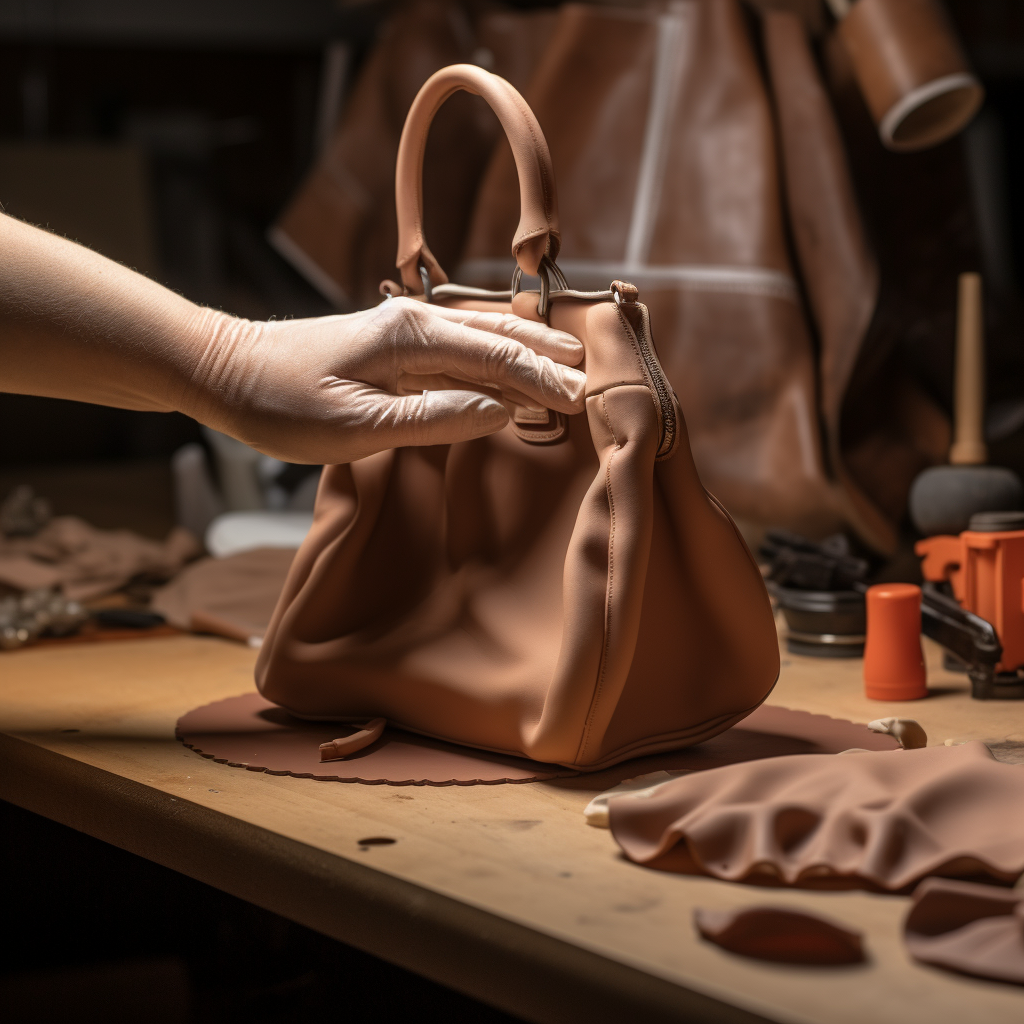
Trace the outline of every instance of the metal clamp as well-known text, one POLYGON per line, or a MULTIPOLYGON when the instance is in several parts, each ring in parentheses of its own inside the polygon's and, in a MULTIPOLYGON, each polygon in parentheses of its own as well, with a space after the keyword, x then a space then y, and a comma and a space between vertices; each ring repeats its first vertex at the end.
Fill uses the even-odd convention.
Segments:
POLYGON ((998 673, 994 670, 1002 658, 1002 645, 992 624, 978 616, 962 608, 953 598, 942 593, 935 584, 926 582, 922 589, 922 632, 938 643, 962 662, 971 681, 972 698, 980 700, 1001 699, 1024 699, 1024 680, 1018 672, 998 673))

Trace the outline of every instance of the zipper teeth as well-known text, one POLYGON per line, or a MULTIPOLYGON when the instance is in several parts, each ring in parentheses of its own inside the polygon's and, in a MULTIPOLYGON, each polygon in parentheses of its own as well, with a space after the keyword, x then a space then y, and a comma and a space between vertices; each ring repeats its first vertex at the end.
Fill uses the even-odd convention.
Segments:
POLYGON ((660 363, 648 343, 649 317, 645 308, 642 308, 642 332, 634 332, 650 379, 661 410, 662 424, 662 438, 655 460, 663 460, 673 451, 677 429, 675 410, 671 389, 660 363))

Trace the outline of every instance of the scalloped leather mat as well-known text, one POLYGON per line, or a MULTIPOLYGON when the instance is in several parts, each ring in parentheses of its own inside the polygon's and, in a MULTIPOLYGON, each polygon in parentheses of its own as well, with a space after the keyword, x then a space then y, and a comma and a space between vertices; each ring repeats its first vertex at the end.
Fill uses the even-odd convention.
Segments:
POLYGON ((319 745, 352 731, 345 723, 300 720, 254 692, 208 704, 190 711, 177 722, 176 733, 185 745, 216 761, 234 767, 324 781, 406 785, 430 785, 523 783, 576 775, 572 769, 464 748, 389 727, 377 742, 343 760, 319 761, 319 745))
MULTIPOLYGON (((323 781, 402 785, 458 785, 522 783, 572 777, 582 774, 571 769, 449 744, 388 727, 379 741, 343 760, 320 762, 319 745, 346 733, 345 724, 300 720, 253 692, 198 707, 179 718, 175 734, 183 743, 205 757, 233 767, 323 781)), ((585 778, 602 789, 609 777, 617 781, 658 770, 703 769, 761 758, 799 753, 834 753, 854 747, 887 751, 899 747, 891 736, 872 733, 864 725, 783 708, 762 706, 736 727, 694 748, 634 759, 585 778)))

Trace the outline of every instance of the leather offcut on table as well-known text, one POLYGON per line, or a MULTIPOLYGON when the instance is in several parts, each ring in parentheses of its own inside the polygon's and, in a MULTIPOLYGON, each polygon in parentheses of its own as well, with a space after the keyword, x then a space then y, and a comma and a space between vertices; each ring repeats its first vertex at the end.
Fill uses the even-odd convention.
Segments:
POLYGON ((862 963, 866 959, 862 934, 824 917, 783 907, 757 906, 729 911, 695 908, 694 925, 703 938, 733 953, 766 961, 809 965, 832 966, 862 963))
POLYGON ((187 713, 177 723, 176 734, 183 743, 210 759, 235 767, 320 781, 407 785, 462 785, 530 782, 577 774, 562 767, 473 750, 393 729, 386 730, 380 740, 341 760, 321 761, 320 747, 339 738, 347 726, 335 721, 302 721, 253 692, 205 705, 187 713))
POLYGON ((32 536, 0 538, 0 582, 17 590, 58 589, 68 600, 85 601, 115 591, 138 575, 164 581, 178 572, 185 563, 199 554, 201 549, 198 540, 185 529, 175 528, 163 542, 148 539, 126 530, 101 530, 74 516, 58 516, 32 536))
POLYGON ((221 558, 205 558, 187 567, 173 580, 153 594, 152 607, 177 628, 219 635, 256 645, 265 633, 295 554, 294 549, 260 548, 221 558))
POLYGON ((913 905, 905 921, 904 936, 908 952, 919 962, 965 974, 1024 985, 1024 892, 980 884, 931 877, 920 884, 913 894, 913 905))
POLYGON ((973 741, 959 746, 848 754, 841 757, 793 756, 729 766, 672 780, 644 799, 625 795, 609 801, 611 833, 630 859, 656 868, 712 876, 727 880, 812 887, 860 887, 899 892, 931 874, 1011 882, 1024 872, 1024 774, 1018 766, 999 763, 981 742, 973 741))
POLYGON ((885 724, 891 722, 911 722, 923 736, 919 724, 910 720, 890 719, 867 726, 823 715, 763 704, 739 725, 703 743, 671 754, 638 759, 620 766, 620 772, 631 767, 639 773, 593 798, 584 810, 585 821, 595 827, 608 827, 608 802, 621 793, 645 791, 649 794, 674 775, 767 758, 803 753, 838 754, 853 750, 895 750, 901 745, 900 738, 885 724))

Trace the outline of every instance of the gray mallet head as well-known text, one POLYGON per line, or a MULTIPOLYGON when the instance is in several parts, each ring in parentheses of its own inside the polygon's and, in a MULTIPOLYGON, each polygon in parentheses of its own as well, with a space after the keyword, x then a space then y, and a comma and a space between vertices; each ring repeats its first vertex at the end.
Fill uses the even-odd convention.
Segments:
POLYGON ((923 535, 957 534, 969 527, 971 516, 979 512, 1024 510, 1024 486, 1017 475, 1007 468, 981 465, 946 465, 933 467, 924 471, 915 479, 909 495, 909 508, 913 523, 923 535))
POLYGON ((1024 508, 1024 487, 1017 475, 1008 469, 985 465, 987 454, 983 431, 985 378, 982 286, 978 273, 960 274, 958 288, 958 311, 954 384, 954 441, 950 451, 950 465, 932 467, 924 471, 915 479, 909 495, 909 510, 915 526, 926 536, 957 534, 969 528, 970 518, 977 513, 1019 510, 1024 508))

